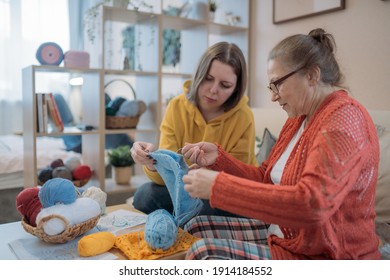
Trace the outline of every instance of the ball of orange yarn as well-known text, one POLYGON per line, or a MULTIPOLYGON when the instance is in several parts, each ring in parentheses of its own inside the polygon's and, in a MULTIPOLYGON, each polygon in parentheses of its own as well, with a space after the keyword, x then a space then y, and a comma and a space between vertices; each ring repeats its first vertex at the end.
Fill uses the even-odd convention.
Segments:
POLYGON ((87 180, 91 178, 92 174, 92 172, 91 168, 87 165, 80 165, 74 169, 72 173, 73 179, 74 180, 87 180))
POLYGON ((113 233, 109 232, 96 232, 98 233, 93 233, 83 237, 79 240, 78 245, 78 251, 80 256, 84 257, 88 257, 98 255, 106 252, 110 250, 114 245, 116 237, 113 233))
POLYGON ((39 212, 41 211, 42 207, 38 194, 40 189, 37 187, 32 187, 24 189, 17 195, 16 200, 16 208, 19 213, 27 220, 30 225, 36 227, 36 218, 39 212))

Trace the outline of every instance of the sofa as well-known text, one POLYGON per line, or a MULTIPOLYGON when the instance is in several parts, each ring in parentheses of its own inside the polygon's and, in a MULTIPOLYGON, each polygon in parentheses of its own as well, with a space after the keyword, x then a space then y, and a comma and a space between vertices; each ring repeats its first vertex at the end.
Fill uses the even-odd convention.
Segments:
MULTIPOLYGON (((381 241, 380 248, 383 259, 390 259, 390 111, 380 110, 368 110, 376 126, 379 139, 380 149, 380 161, 378 171, 378 175, 375 210, 377 215, 376 220, 376 231, 381 241)), ((266 157, 276 140, 284 123, 287 118, 287 113, 280 108, 252 108, 254 116, 257 142, 255 147, 258 160, 260 162, 266 157)))

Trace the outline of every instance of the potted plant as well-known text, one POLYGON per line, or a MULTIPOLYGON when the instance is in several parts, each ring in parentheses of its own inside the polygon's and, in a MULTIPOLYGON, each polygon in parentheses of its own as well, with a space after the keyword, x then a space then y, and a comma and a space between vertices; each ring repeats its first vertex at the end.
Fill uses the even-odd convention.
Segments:
POLYGON ((108 152, 108 156, 109 162, 113 167, 114 171, 114 177, 117 184, 123 184, 127 185, 130 181, 132 173, 132 167, 135 163, 131 155, 130 146, 126 145, 124 146, 119 146, 116 148, 112 149, 108 152))

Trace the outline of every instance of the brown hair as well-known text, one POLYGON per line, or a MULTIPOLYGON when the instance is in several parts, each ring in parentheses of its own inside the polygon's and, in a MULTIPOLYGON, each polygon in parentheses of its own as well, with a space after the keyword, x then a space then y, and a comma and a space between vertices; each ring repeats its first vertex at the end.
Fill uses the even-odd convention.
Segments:
POLYGON ((335 41, 333 36, 320 28, 309 31, 309 35, 298 34, 286 38, 277 44, 271 51, 267 60, 272 60, 276 58, 282 58, 283 63, 286 63, 292 70, 301 68, 304 70, 310 69, 314 66, 318 66, 321 71, 321 82, 334 86, 341 86, 343 76, 335 57, 334 52, 336 46, 335 41))
POLYGON ((223 105, 225 111, 230 110, 238 104, 245 92, 247 83, 247 71, 245 58, 239 47, 233 43, 223 42, 219 42, 209 47, 203 55, 200 60, 192 82, 191 87, 187 96, 188 99, 195 104, 198 105, 198 90, 200 85, 205 79, 208 74, 210 68, 213 61, 217 60, 232 67, 237 77, 237 83, 232 95, 229 98, 223 105))

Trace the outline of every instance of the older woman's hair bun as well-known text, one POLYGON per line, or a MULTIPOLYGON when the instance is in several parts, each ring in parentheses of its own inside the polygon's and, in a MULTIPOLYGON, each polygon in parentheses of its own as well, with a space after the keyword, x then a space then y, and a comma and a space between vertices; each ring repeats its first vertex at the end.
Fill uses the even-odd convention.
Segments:
POLYGON ((334 50, 336 45, 335 46, 335 41, 333 36, 325 31, 325 30, 321 28, 318 28, 311 31, 310 31, 308 35, 318 42, 326 47, 332 54, 334 50))

